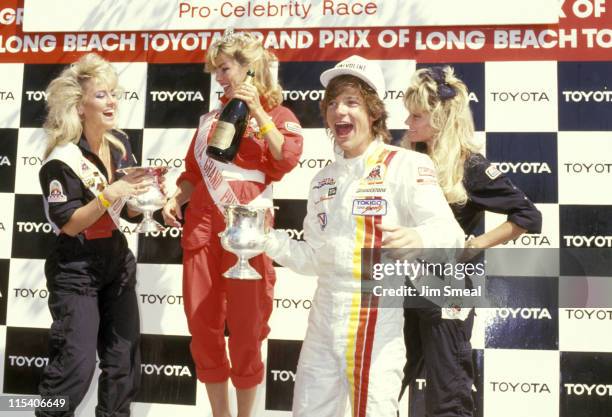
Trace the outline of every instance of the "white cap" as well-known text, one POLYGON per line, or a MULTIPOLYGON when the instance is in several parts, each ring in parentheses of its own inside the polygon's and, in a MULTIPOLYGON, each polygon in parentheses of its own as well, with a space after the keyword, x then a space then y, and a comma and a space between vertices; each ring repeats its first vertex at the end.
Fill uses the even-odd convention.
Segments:
POLYGON ((323 72, 320 77, 320 81, 325 88, 328 84, 333 78, 342 75, 352 75, 364 81, 375 90, 381 99, 385 96, 385 80, 380 66, 376 63, 359 56, 354 55, 340 62, 334 67, 323 72))

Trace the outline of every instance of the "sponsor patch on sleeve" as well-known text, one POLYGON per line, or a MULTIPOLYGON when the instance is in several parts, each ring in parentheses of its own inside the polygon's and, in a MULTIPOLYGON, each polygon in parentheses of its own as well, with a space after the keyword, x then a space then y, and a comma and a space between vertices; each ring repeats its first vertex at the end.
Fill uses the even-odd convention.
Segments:
POLYGON ((287 131, 301 135, 302 134, 302 130, 301 126, 297 123, 293 122, 286 122, 285 124, 285 128, 287 131))
POLYGON ((430 177, 428 178, 418 178, 417 180, 417 184, 420 185, 437 185, 438 183, 436 178, 432 178, 430 177))
POLYGON ((491 165, 485 171, 486 175, 491 179, 495 179, 501 175, 501 173, 495 166, 491 165))
POLYGON ((67 198, 63 190, 62 184, 57 180, 51 180, 49 187, 49 195, 47 199, 48 203, 57 203, 66 202, 67 198))
POLYGON ((420 177, 423 176, 427 176, 436 178, 436 174, 435 170, 429 167, 418 167, 418 174, 420 177))
POLYGON ((417 177, 416 181, 418 185, 436 185, 438 184, 436 171, 432 168, 427 166, 419 166, 417 172, 417 177))
POLYGON ((318 213, 317 215, 321 229, 321 231, 324 231, 327 225, 327 215, 324 211, 323 213, 318 213))

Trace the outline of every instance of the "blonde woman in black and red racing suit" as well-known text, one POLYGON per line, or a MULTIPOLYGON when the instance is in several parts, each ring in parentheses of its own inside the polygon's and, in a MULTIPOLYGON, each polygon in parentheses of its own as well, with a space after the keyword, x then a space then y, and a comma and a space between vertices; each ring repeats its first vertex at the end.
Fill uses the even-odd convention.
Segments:
POLYGON ((38 391, 44 397, 67 396, 68 408, 64 411, 54 411, 42 408, 36 410, 36 416, 72 416, 87 391, 96 366, 96 351, 100 360, 101 373, 98 382, 98 402, 95 416, 130 416, 129 406, 136 394, 140 379, 139 316, 135 286, 136 262, 123 234, 116 228, 119 215, 128 219, 136 214, 122 208, 122 197, 146 192, 147 180, 137 173, 120 177, 115 171, 135 163, 127 136, 116 130, 117 102, 115 91, 118 77, 110 64, 95 54, 88 54, 67 68, 47 88, 48 115, 44 126, 49 140, 44 162, 39 174, 47 218, 58 236, 46 260, 45 271, 49 293, 49 307, 53 320, 50 332, 49 362, 42 376, 38 391))

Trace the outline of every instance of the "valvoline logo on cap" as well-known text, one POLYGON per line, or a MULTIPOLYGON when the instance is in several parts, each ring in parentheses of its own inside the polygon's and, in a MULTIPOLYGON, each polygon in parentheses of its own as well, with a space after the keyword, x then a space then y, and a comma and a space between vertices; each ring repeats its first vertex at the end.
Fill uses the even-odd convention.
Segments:
POLYGON ((381 99, 385 96, 385 79, 380 65, 375 61, 371 61, 357 55, 354 55, 336 64, 333 68, 324 71, 319 78, 323 86, 327 87, 328 83, 334 78, 343 75, 350 75, 359 78, 375 90, 381 99))
POLYGON ((336 68, 342 68, 353 69, 361 71, 365 71, 366 69, 366 65, 352 62, 342 62, 336 66, 338 67, 336 68))

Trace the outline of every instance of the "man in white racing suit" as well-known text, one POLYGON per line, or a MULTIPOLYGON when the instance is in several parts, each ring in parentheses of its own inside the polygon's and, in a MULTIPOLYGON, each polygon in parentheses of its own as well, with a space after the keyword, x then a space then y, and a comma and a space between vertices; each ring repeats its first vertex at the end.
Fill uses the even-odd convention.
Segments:
POLYGON ((377 308, 376 297, 363 303, 361 289, 361 248, 399 247, 418 248, 439 248, 462 247, 464 237, 438 185, 432 161, 425 155, 385 144, 390 136, 386 124, 386 113, 381 98, 384 93, 384 79, 379 65, 354 55, 321 74, 321 80, 326 89, 321 108, 326 125, 334 139, 336 161, 320 171, 310 184, 307 213, 304 223, 304 242, 293 241, 283 232, 273 230, 266 244, 266 252, 278 263, 300 273, 319 276, 318 284, 298 365, 293 404, 293 415, 297 417, 336 417, 344 412, 348 397, 354 417, 395 417, 398 407, 398 396, 402 380, 405 351, 403 337, 403 311, 400 303, 398 308, 377 308))

